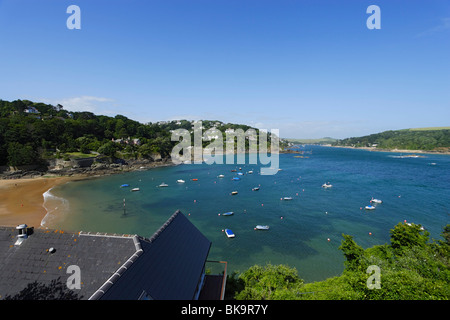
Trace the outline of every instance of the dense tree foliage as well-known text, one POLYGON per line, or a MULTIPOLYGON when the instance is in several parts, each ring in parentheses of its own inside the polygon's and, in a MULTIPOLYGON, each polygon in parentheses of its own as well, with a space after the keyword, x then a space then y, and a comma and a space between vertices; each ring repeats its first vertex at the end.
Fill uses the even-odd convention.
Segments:
POLYGON ((334 145, 341 146, 366 147, 376 146, 377 148, 386 149, 391 149, 422 150, 430 151, 437 150, 445 151, 450 150, 450 129, 443 128, 434 130, 412 130, 408 129, 402 130, 392 130, 361 137, 355 137, 339 140, 334 143, 334 145))
POLYGON ((234 292, 234 299, 324 299, 328 300, 337 299, 353 299, 409 300, 450 299, 450 224, 445 227, 442 234, 444 240, 429 242, 429 233, 417 224, 399 223, 391 231, 391 237, 390 244, 378 245, 365 249, 360 246, 348 235, 343 235, 343 239, 339 248, 346 258, 344 271, 342 275, 317 282, 303 284, 295 269, 283 265, 262 267, 257 265, 250 268, 239 276, 233 274, 229 279, 230 287, 234 292), (380 271, 380 289, 368 287, 372 274, 368 266, 376 266, 380 271))
MULTIPOLYGON (((192 136, 191 140, 193 145, 193 125, 191 121, 183 120, 141 124, 122 115, 113 117, 98 115, 88 112, 70 112, 61 105, 54 106, 42 103, 36 103, 26 100, 17 100, 11 102, 0 100, 0 165, 17 166, 42 163, 46 159, 54 157, 60 157, 64 154, 79 152, 83 154, 98 153, 111 157, 115 157, 135 159, 140 158, 150 158, 156 153, 164 158, 168 158, 174 146, 179 141, 171 141, 172 130, 181 129, 189 130, 192 136)), ((228 124, 217 121, 202 120, 203 131, 215 127, 224 134, 226 129, 241 129, 245 131, 252 128, 246 125, 228 124)), ((203 141, 203 146, 208 145, 212 141, 203 141)))

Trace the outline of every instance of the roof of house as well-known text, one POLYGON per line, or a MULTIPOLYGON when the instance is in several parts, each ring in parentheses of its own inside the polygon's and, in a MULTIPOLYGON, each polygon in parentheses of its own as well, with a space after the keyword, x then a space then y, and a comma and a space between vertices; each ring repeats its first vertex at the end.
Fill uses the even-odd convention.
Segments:
POLYGON ((70 290, 79 299, 138 299, 142 297, 153 299, 193 299, 198 283, 212 243, 178 210, 167 221, 150 239, 134 235, 116 235, 80 232, 74 233, 57 230, 36 229, 21 245, 15 245, 17 238, 17 229, 10 227, 0 227, 0 299, 18 294, 31 283, 48 284, 57 279, 65 285, 71 274, 66 271, 69 265, 79 266, 81 273, 81 289, 70 290))

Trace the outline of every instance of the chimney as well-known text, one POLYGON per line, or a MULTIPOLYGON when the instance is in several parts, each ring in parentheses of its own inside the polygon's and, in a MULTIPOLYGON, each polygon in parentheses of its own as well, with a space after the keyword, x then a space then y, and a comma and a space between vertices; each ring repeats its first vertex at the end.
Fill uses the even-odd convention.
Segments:
POLYGON ((21 224, 16 227, 16 230, 18 230, 17 240, 15 244, 15 245, 19 245, 22 244, 23 241, 28 238, 28 233, 27 225, 25 224, 21 224))

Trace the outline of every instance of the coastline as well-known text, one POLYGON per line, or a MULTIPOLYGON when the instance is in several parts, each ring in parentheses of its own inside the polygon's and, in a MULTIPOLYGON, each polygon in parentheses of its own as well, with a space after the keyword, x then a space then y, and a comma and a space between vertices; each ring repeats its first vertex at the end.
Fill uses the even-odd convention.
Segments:
POLYGON ((44 193, 54 187, 76 179, 68 177, 51 177, 49 178, 41 177, 35 178, 0 180, 0 225, 5 226, 16 226, 25 223, 30 227, 41 228, 41 222, 47 213, 44 207, 44 193))
POLYGON ((62 170, 51 170, 44 172, 25 172, 18 174, 3 176, 0 180, 0 225, 14 227, 20 224, 26 224, 30 227, 39 228, 44 228, 41 224, 48 213, 44 206, 44 194, 53 188, 71 181, 75 181, 99 178, 113 174, 117 174, 141 170, 147 170, 152 168, 163 167, 173 165, 166 162, 153 162, 151 163, 141 163, 130 166, 116 166, 112 167, 106 166, 93 170, 90 168, 82 168, 62 170))
POLYGON ((415 150, 399 149, 381 149, 374 147, 363 147, 341 146, 323 145, 321 145, 325 147, 338 148, 351 149, 362 150, 380 152, 400 153, 415 154, 425 154, 440 155, 438 154, 445 155, 450 155, 450 152, 434 151, 415 150))

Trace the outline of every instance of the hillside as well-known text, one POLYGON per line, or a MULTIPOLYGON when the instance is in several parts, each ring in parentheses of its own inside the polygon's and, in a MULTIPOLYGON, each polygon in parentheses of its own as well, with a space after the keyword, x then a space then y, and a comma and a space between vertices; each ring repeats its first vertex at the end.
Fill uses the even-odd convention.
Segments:
POLYGON ((297 144, 331 144, 336 142, 338 140, 330 137, 323 137, 325 138, 311 139, 307 139, 291 138, 284 139, 286 140, 290 143, 297 144))
POLYGON ((434 128, 420 128, 414 129, 392 130, 360 137, 355 137, 338 140, 332 145, 336 146, 359 147, 370 147, 375 149, 386 150, 400 149, 405 150, 415 150, 437 152, 450 152, 450 127, 436 127, 434 128))
MULTIPOLYGON (((50 163, 60 160, 68 161, 79 158, 96 157, 96 161, 123 163, 130 160, 161 161, 170 160, 170 154, 173 148, 180 141, 171 141, 172 130, 183 128, 191 132, 191 141, 193 145, 193 121, 184 120, 164 121, 144 124, 121 115, 113 117, 101 115, 96 115, 90 112, 73 112, 66 110, 61 104, 56 106, 24 100, 17 100, 12 102, 0 100, 0 169, 7 170, 11 167, 22 168, 31 167, 43 171, 47 170, 50 163)), ((203 132, 214 127, 221 131, 225 142, 226 131, 230 129, 246 131, 253 128, 259 134, 259 130, 246 125, 203 120, 202 125, 203 132)), ((215 138, 203 140, 203 147, 209 145, 215 138)), ((270 147, 270 132, 268 144, 270 147)))

